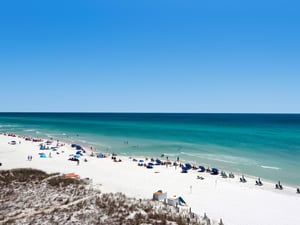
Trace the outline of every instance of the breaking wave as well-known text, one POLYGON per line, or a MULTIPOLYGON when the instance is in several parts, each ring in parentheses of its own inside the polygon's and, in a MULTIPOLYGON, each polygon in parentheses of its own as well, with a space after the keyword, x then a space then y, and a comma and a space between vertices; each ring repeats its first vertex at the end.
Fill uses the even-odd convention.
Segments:
POLYGON ((279 170, 282 168, 269 166, 261 165, 261 166, 262 168, 275 170, 279 170))

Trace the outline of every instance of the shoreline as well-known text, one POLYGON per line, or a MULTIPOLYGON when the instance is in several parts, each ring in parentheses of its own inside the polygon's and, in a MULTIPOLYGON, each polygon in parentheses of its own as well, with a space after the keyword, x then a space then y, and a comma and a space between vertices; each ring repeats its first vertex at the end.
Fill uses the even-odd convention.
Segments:
MULTIPOLYGON (((116 156, 123 162, 113 162, 110 157, 102 159, 94 157, 90 157, 90 148, 86 147, 86 152, 85 157, 89 160, 85 162, 81 159, 79 167, 73 162, 67 160, 70 154, 75 152, 69 144, 60 140, 59 142, 65 145, 58 150, 64 153, 56 154, 52 151, 52 157, 43 159, 38 157, 40 142, 26 141, 17 137, 4 136, 3 133, 0 137, 0 153, 2 165, 0 169, 7 169, 21 167, 30 167, 42 169, 48 172, 55 172, 68 173, 73 172, 78 174, 82 177, 88 177, 92 179, 94 188, 99 188, 104 192, 122 192, 130 197, 143 198, 151 198, 153 193, 158 190, 162 190, 168 192, 168 197, 175 195, 183 197, 194 212, 200 215, 204 213, 217 221, 221 218, 225 224, 285 224, 283 218, 292 218, 290 224, 295 224, 300 223, 300 218, 296 218, 297 212, 297 207, 300 203, 300 194, 296 194, 296 188, 285 184, 283 190, 275 189, 275 184, 264 179, 261 181, 265 184, 260 187, 254 184, 256 178, 245 175, 248 183, 240 183, 238 173, 235 173, 235 178, 223 178, 219 175, 214 176, 207 173, 201 173, 194 171, 190 171, 186 174, 180 173, 181 168, 161 166, 155 166, 153 170, 138 166, 138 162, 133 162, 129 156, 116 156), (256 212, 259 218, 255 218, 244 215, 236 215, 236 211, 252 212, 248 210, 256 212), (14 139, 21 142, 21 144, 9 145, 8 142, 14 139), (33 161, 27 161, 26 158, 29 153, 33 155, 33 161), (284 212, 282 217, 275 214, 279 211, 284 212), (197 175, 204 177, 204 180, 197 179, 197 175), (260 200, 264 203, 260 205, 260 200), (265 221, 261 223, 258 221, 265 221)), ((146 158, 144 157, 134 157, 138 160, 146 158)))
POLYGON ((217 150, 215 151, 208 146, 208 149, 200 147, 196 152, 194 146, 184 146, 187 150, 183 152, 175 149, 173 152, 171 145, 178 146, 183 143, 171 142, 157 142, 152 140, 134 139, 126 139, 129 137, 120 137, 114 138, 98 135, 94 135, 90 133, 71 132, 71 133, 59 131, 52 133, 40 128, 26 129, 32 132, 16 131, 12 130, 11 132, 19 132, 24 133, 29 136, 40 136, 46 139, 52 138, 62 140, 67 143, 75 142, 84 146, 95 146, 100 151, 112 153, 113 152, 126 156, 139 157, 151 157, 158 158, 163 153, 164 153, 174 160, 178 156, 186 162, 211 168, 216 167, 222 170, 234 173, 240 175, 244 174, 249 177, 257 178, 259 177, 264 180, 275 183, 279 181, 289 186, 295 187, 300 186, 298 168, 295 168, 296 162, 291 164, 278 163, 276 159, 273 164, 268 157, 257 157, 256 159, 248 158, 247 155, 236 155, 233 153, 228 152, 223 154, 217 150), (124 144, 126 140, 129 140, 129 145, 124 144), (259 160, 264 158, 269 160, 259 160), (206 151, 210 151, 209 155, 206 151))

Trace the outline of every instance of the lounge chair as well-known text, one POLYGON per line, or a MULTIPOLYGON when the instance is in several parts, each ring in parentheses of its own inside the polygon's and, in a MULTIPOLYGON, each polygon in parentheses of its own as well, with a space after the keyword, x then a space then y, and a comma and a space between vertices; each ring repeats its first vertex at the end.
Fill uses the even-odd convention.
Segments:
POLYGON ((256 179, 256 185, 260 186, 264 185, 263 184, 260 179, 259 177, 257 181, 256 179))
POLYGON ((221 173, 222 178, 227 178, 228 177, 226 173, 223 171, 221 173))
POLYGON ((244 176, 243 174, 241 178, 240 177, 240 182, 244 183, 248 182, 247 181, 244 176))
POLYGON ((282 190, 283 188, 280 182, 280 181, 277 182, 279 183, 275 185, 275 188, 278 189, 282 190))

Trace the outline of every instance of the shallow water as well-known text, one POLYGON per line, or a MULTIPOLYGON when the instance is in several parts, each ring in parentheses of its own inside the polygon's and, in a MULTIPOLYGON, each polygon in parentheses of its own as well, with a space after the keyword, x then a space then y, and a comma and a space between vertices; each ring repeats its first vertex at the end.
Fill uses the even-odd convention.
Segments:
POLYGON ((0 132, 13 132, 24 135, 37 136, 47 138, 51 137, 79 143, 88 146, 92 145, 100 151, 107 152, 114 152, 125 155, 160 157, 161 153, 174 160, 178 157, 183 160, 231 171, 247 174, 285 183, 300 185, 300 176, 298 172, 300 165, 300 114, 294 114, 172 114, 119 113, 0 113, 0 132))

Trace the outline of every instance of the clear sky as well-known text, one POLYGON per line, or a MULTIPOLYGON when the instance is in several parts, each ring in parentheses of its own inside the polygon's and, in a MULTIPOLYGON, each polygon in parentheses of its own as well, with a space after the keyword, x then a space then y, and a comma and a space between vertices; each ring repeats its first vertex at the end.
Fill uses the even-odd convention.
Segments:
POLYGON ((21 1, 10 0, 0 2, 0 111, 95 112, 281 112, 300 113, 300 5, 299 1, 238 0, 143 0, 101 1, 53 0, 21 1))

